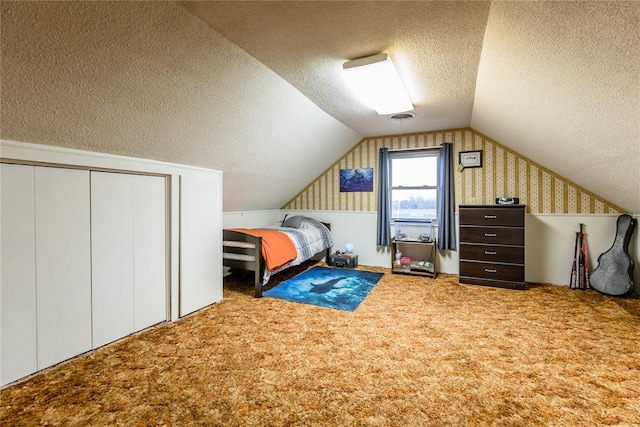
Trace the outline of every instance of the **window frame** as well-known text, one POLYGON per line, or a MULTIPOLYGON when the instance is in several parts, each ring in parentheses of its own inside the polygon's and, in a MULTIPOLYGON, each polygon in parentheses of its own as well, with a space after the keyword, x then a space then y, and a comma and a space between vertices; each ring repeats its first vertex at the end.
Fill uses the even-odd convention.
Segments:
MULTIPOLYGON (((402 150, 397 150, 389 151, 389 169, 391 181, 389 199, 393 206, 393 194, 394 190, 436 190, 436 207, 438 203, 438 188, 439 172, 438 174, 440 149, 437 147, 432 148, 426 148, 402 150), (417 157, 434 157, 436 160, 436 184, 432 186, 428 185, 416 186, 394 186, 393 179, 393 165, 395 159, 415 158, 417 157)), ((428 223, 437 222, 437 209, 433 218, 421 218, 399 217, 394 217, 393 208, 391 210, 391 218, 392 223, 399 222, 411 222, 428 223)))

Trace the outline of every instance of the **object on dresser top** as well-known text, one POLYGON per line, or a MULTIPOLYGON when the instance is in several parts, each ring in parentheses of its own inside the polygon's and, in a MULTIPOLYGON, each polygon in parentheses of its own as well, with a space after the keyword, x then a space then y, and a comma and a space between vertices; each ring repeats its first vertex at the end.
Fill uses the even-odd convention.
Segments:
POLYGON ((500 197, 495 199, 496 206, 497 205, 518 205, 519 203, 519 198, 515 197, 500 197))

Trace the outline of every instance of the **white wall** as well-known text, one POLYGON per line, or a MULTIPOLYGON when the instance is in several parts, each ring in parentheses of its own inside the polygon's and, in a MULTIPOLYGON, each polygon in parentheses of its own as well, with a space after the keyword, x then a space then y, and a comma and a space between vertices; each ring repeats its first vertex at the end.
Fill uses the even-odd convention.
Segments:
MULTIPOLYGON (((344 250, 346 244, 351 242, 354 246, 354 251, 358 256, 358 261, 360 265, 378 266, 387 268, 391 268, 391 256, 389 248, 381 248, 376 245, 376 238, 377 216, 376 212, 330 211, 284 211, 290 215, 300 214, 312 217, 321 221, 330 223, 334 242, 334 250, 344 250)), ((458 274, 458 257, 456 251, 439 251, 436 264, 438 272, 453 274, 458 274)))
MULTIPOLYGON (((525 214, 525 281, 567 286, 569 282, 575 239, 575 232, 579 230, 579 224, 584 222, 590 269, 596 267, 598 256, 610 248, 615 236, 617 215, 525 214)), ((376 212, 318 211, 266 211, 224 213, 224 227, 258 227, 272 224, 282 218, 284 214, 309 216, 321 221, 330 223, 334 240, 334 250, 343 250, 347 243, 353 243, 361 265, 377 266, 391 268, 391 256, 387 249, 379 249, 376 245, 376 212)), ((438 273, 458 274, 458 251, 439 251, 437 263, 438 273)), ((629 247, 629 251, 637 266, 640 253, 640 230, 636 229, 629 247)), ((635 292, 640 295, 640 267, 636 266, 634 273, 635 292)), ((635 214, 636 220, 640 216, 635 214)))
POLYGON ((240 228, 259 228, 275 224, 283 218, 286 213, 278 209, 277 209, 275 210, 263 210, 239 212, 227 212, 223 213, 223 228, 229 228, 235 227, 240 228))
MULTIPOLYGON (((580 215, 539 214, 537 215, 526 215, 525 222, 526 231, 525 252, 526 280, 532 282, 568 285, 569 281, 575 241, 575 234, 579 229, 579 224, 584 222, 585 228, 589 268, 591 272, 596 266, 599 255, 608 250, 611 246, 616 234, 616 223, 618 215, 580 215)), ((640 253, 640 245, 638 237, 639 230, 636 229, 629 246, 629 251, 636 264, 640 253)), ((634 273, 635 292, 640 294, 640 268, 636 267, 634 273)), ((637 220, 640 215, 633 215, 637 220)))

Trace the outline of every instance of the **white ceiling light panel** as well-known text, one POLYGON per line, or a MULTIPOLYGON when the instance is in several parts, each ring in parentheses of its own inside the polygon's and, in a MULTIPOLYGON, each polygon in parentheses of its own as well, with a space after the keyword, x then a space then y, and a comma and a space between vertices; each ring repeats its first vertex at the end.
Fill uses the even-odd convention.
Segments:
POLYGON ((357 59, 343 64, 343 74, 350 86, 362 101, 382 115, 391 114, 413 110, 413 104, 408 95, 393 63, 387 54, 379 54, 373 56, 357 59))

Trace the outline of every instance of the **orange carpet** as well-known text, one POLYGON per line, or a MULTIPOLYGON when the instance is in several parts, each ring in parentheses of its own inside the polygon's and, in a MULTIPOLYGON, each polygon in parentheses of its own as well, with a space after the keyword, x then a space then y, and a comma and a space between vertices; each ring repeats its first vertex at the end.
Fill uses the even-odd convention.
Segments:
MULTIPOLYGON (((224 301, 173 323, 164 323, 50 369, 1 391, 0 421, 3 426, 61 425, 68 426, 435 426, 639 426, 640 419, 640 300, 606 297, 594 291, 577 291, 562 287, 538 285, 519 291, 458 284, 456 276, 440 275, 437 279, 392 275, 385 269, 369 268, 387 273, 354 313, 268 298, 253 299, 252 278, 226 277, 224 301)), ((273 277, 270 287, 310 266, 305 265, 273 277)))

